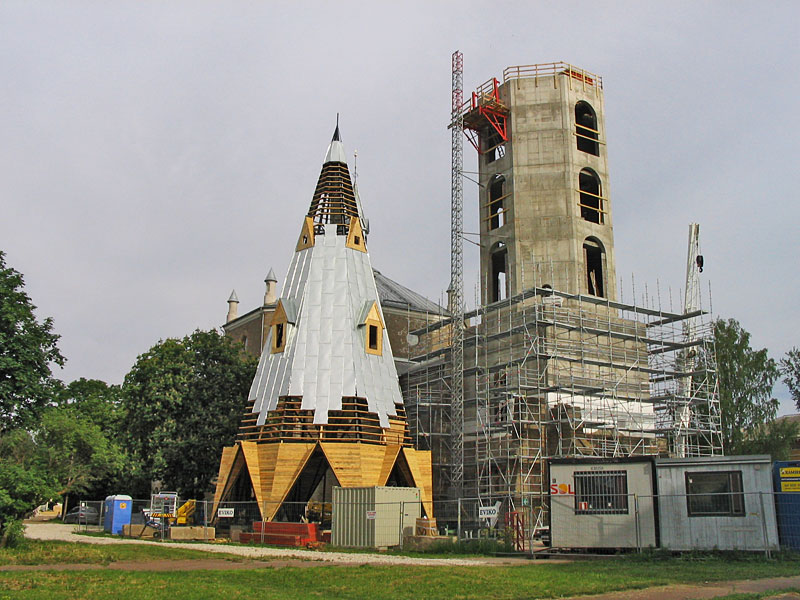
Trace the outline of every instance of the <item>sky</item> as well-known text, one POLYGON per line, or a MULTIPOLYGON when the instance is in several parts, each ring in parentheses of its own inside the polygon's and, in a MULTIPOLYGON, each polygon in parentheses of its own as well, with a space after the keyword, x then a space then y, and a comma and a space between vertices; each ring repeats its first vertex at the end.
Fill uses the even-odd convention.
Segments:
MULTIPOLYGON (((120 384, 138 356, 162 339, 222 325, 230 292, 236 289, 242 313, 262 303, 266 273, 273 267, 282 284, 338 115, 348 155, 357 151, 358 188, 371 228, 369 247, 375 269, 438 302, 449 283, 451 53, 462 50, 466 93, 510 66, 565 61, 603 77, 617 273, 627 302, 644 294, 676 307, 684 284, 688 223, 699 222, 707 305, 716 317, 735 318, 752 334, 752 344, 778 358, 800 342, 797 224, 800 216, 796 187, 800 84, 799 4, 795 2, 471 2, 348 2, 60 1, 2 0, 0 10, 0 244, 8 265, 21 272, 39 317, 52 317, 67 364, 54 374, 67 382, 83 376, 120 384)), ((477 186, 465 180, 465 231, 477 231, 477 186)), ((466 244, 466 299, 473 299, 478 278, 476 247, 466 244)), ((782 414, 795 412, 784 386, 777 386, 782 414)), ((465 143, 465 170, 477 170, 475 152, 465 143)))

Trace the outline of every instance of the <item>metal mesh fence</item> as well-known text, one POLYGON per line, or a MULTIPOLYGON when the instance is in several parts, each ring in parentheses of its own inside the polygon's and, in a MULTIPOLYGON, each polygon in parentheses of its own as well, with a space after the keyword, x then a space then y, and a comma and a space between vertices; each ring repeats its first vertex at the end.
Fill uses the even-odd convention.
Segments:
MULTIPOLYGON (((769 553, 778 549, 800 551, 800 493, 762 492, 748 493, 739 491, 649 496, 623 493, 587 484, 571 495, 543 497, 543 513, 528 506, 516 511, 508 502, 489 503, 475 498, 435 502, 435 527, 422 524, 428 535, 453 536, 461 540, 488 539, 509 544, 517 550, 534 552, 551 546, 555 549, 627 549, 636 551, 657 547, 677 551, 704 550, 743 550, 769 553)), ((224 502, 215 507, 211 501, 197 501, 187 525, 215 527, 216 537, 239 541, 239 533, 255 531, 254 522, 268 520, 279 523, 318 523, 320 533, 330 531, 332 544, 353 547, 380 547, 403 546, 405 536, 416 534, 423 508, 420 502, 363 503, 290 503, 224 502)), ((99 500, 81 500, 65 515, 65 521, 85 530, 103 528, 106 504, 99 500)), ((134 499, 132 503, 131 525, 150 525, 166 538, 166 529, 175 525, 175 519, 159 519, 150 515, 150 500, 134 499)), ((139 538, 144 530, 140 527, 132 529, 139 538)))

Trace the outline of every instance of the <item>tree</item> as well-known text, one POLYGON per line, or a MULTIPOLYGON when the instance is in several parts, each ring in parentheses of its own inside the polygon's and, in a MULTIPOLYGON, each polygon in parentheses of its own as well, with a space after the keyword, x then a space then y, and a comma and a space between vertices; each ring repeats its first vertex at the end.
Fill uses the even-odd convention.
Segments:
POLYGON ((59 387, 55 393, 54 402, 55 406, 73 408, 77 413, 84 416, 104 430, 108 435, 113 436, 119 435, 124 412, 121 399, 121 387, 117 385, 110 385, 101 380, 80 378, 64 386, 59 387))
POLYGON ((722 419, 723 439, 726 454, 742 454, 760 452, 768 452, 777 457, 788 454, 792 429, 773 423, 779 407, 779 401, 772 397, 773 386, 779 375, 778 366, 765 349, 755 350, 750 346, 750 335, 735 319, 721 320, 715 322, 714 333, 722 419))
POLYGON ((800 349, 793 347, 780 362, 780 369, 784 382, 788 387, 793 400, 798 410, 800 410, 800 349))
POLYGON ((0 250, 0 434, 21 425, 30 424, 52 397, 53 381, 50 368, 51 362, 63 367, 64 359, 57 347, 58 336, 52 332, 52 319, 48 318, 39 323, 34 314, 34 307, 24 290, 24 281, 22 275, 5 264, 5 254, 0 250))
POLYGON ((0 547, 17 544, 22 539, 22 520, 30 515, 37 506, 57 495, 57 485, 53 477, 36 460, 36 445, 29 432, 20 429, 0 434, 0 547))
POLYGON ((85 492, 96 482, 120 470, 124 461, 121 449, 115 442, 108 439, 101 427, 72 407, 50 407, 42 415, 40 423, 34 433, 34 437, 37 447, 37 461, 54 478, 58 485, 58 495, 66 495, 85 492))
POLYGON ((232 444, 245 407, 248 390, 255 372, 256 360, 245 353, 240 345, 214 331, 197 331, 181 340, 169 339, 160 342, 138 358, 130 372, 126 375, 122 390, 125 414, 123 424, 131 451, 137 458, 141 467, 138 493, 147 493, 150 481, 157 480, 186 497, 199 497, 210 489, 211 480, 217 475, 222 447, 232 444))

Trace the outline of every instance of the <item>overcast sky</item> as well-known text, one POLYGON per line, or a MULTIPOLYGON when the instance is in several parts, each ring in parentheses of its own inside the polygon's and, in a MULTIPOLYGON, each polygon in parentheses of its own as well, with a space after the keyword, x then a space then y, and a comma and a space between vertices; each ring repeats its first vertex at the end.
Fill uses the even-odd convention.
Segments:
MULTIPOLYGON (((138 356, 161 339, 219 326, 226 316, 228 295, 235 287, 244 313, 262 302, 265 276, 271 266, 282 283, 339 111, 343 141, 350 156, 357 149, 359 190, 372 230, 369 242, 373 265, 388 276, 438 301, 449 282, 450 56, 455 49, 463 50, 466 91, 501 73, 506 66, 565 61, 603 76, 618 278, 636 284, 638 301, 644 291, 676 304, 683 286, 688 223, 699 222, 706 264, 704 290, 710 285, 715 316, 736 318, 776 358, 800 342, 798 310, 798 155, 800 79, 798 32, 800 4, 793 2, 346 2, 155 2, 148 1, 46 2, 2 0, 0 8, 0 242, 9 265, 22 272, 39 316, 53 316, 67 366, 56 375, 67 381, 85 376, 119 384, 138 356)), ((465 182, 465 229, 477 231, 477 189, 465 182)), ((477 279, 477 255, 467 245, 466 296, 472 300, 477 279)), ((477 168, 473 149, 465 145, 465 170, 477 168)), ((781 386, 782 412, 794 412, 781 386)))

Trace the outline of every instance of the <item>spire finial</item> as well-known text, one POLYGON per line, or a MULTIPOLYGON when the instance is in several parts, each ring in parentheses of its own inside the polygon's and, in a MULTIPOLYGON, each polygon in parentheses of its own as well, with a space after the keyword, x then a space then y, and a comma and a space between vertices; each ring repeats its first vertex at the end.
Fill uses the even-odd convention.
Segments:
POLYGON ((341 141, 339 129, 339 114, 337 111, 336 124, 336 128, 333 136, 332 141, 341 141))

